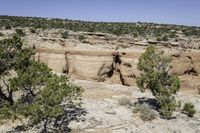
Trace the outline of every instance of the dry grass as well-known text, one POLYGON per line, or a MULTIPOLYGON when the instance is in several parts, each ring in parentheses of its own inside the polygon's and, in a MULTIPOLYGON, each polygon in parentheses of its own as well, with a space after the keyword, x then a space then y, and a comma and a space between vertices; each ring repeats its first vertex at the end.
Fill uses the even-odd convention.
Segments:
POLYGON ((118 101, 119 105, 128 106, 126 105, 130 106, 133 106, 133 103, 130 99, 130 98, 126 96, 122 96, 118 101))

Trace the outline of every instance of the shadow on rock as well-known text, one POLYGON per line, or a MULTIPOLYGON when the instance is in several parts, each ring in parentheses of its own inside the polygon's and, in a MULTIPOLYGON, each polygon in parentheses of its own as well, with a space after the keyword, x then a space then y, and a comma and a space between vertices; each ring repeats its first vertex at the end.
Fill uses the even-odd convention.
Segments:
POLYGON ((77 108, 71 107, 67 107, 69 108, 65 108, 65 112, 64 114, 59 116, 56 118, 49 120, 47 126, 48 124, 47 129, 44 129, 43 127, 43 123, 41 123, 37 125, 29 124, 23 125, 19 125, 13 129, 14 130, 7 132, 10 133, 22 132, 29 131, 36 131, 40 133, 62 132, 69 132, 72 130, 69 127, 70 122, 74 121, 78 122, 83 121, 85 121, 85 117, 83 116, 86 116, 88 112, 85 109, 76 107, 77 108))
POLYGON ((138 98, 137 102, 134 104, 142 104, 140 105, 145 104, 146 104, 152 109, 158 112, 160 107, 159 106, 157 102, 156 103, 156 99, 151 98, 147 98, 143 97, 142 98, 138 98))

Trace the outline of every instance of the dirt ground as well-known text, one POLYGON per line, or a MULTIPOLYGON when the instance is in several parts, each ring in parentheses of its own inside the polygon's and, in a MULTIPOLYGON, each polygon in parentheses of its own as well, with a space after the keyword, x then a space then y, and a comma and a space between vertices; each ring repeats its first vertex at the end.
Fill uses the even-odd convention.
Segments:
POLYGON ((141 93, 137 87, 130 87, 114 84, 114 85, 103 83, 94 82, 82 80, 75 80, 74 82, 78 85, 82 86, 85 90, 83 97, 83 107, 87 110, 88 114, 85 117, 85 121, 78 123, 73 122, 70 124, 73 133, 200 133, 200 95, 186 95, 182 92, 180 92, 176 95, 176 99, 184 103, 188 101, 192 102, 195 105, 197 112, 193 118, 190 118, 183 114, 179 112, 174 112, 174 119, 169 120, 165 120, 158 117, 154 120, 145 122, 140 119, 139 114, 134 114, 131 107, 119 105, 119 99, 125 96, 129 98, 132 102, 136 102, 140 98, 146 97, 149 98, 153 98, 150 92, 141 93))

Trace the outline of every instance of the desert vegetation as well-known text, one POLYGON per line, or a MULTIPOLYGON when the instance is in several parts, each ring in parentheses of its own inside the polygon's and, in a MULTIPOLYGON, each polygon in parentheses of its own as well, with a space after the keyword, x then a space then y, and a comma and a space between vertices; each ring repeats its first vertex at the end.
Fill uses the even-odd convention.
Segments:
POLYGON ((20 36, 25 36, 25 34, 23 30, 21 29, 16 29, 15 32, 16 30, 16 34, 18 34, 20 36))
POLYGON ((4 39, 0 41, 0 84, 0 121, 3 122, 10 120, 13 120, 27 118, 29 122, 25 124, 23 130, 25 130, 36 125, 43 128, 43 132, 47 132, 52 131, 52 132, 63 131, 69 131, 68 125, 70 120, 75 120, 79 117, 79 113, 75 112, 81 108, 80 100, 83 89, 69 82, 69 77, 64 75, 60 76, 53 74, 51 69, 46 65, 40 62, 33 61, 33 51, 29 48, 22 48, 23 44, 21 38, 16 35, 12 36, 14 37, 8 39, 4 39))
POLYGON ((142 54, 139 60, 138 67, 138 69, 142 71, 142 72, 141 76, 137 79, 137 84, 138 86, 143 92, 149 89, 155 97, 160 108, 159 111, 161 115, 165 118, 169 118, 173 115, 172 114, 176 107, 176 103, 175 98, 173 95, 174 94, 179 90, 180 86, 180 81, 178 77, 170 75, 170 68, 171 70, 170 61, 171 61, 169 57, 165 56, 163 51, 157 51, 155 47, 151 46, 146 49, 145 53, 142 54))
POLYGON ((198 27, 193 27, 178 25, 157 24, 151 23, 140 23, 142 22, 134 23, 120 23, 100 22, 96 22, 68 20, 58 19, 56 18, 52 19, 32 17, 27 17, 7 16, 0 16, 0 27, 5 27, 5 29, 11 29, 11 27, 21 27, 21 28, 25 27, 29 27, 47 29, 53 28, 70 30, 74 31, 95 32, 112 33, 110 34, 122 35, 129 34, 135 36, 133 37, 141 36, 145 37, 149 36, 158 37, 162 37, 163 34, 167 37, 173 38, 178 34, 174 31, 178 31, 181 32, 186 36, 194 36, 199 37, 200 35, 200 28, 198 27))
POLYGON ((152 109, 151 108, 148 104, 144 103, 143 104, 139 103, 135 103, 135 107, 133 109, 133 113, 138 113, 139 111, 140 117, 143 121, 151 121, 155 119, 156 119, 157 115, 155 111, 152 109))
POLYGON ((63 39, 67 39, 68 37, 68 33, 69 32, 65 31, 61 33, 61 35, 63 39))
POLYGON ((4 36, 4 34, 0 32, 0 36, 4 36))
POLYGON ((185 102, 183 109, 183 113, 184 113, 189 117, 193 117, 196 112, 195 107, 192 103, 188 102, 186 104, 185 102))
POLYGON ((34 28, 30 28, 30 32, 32 33, 36 33, 36 30, 34 28))
POLYGON ((118 102, 119 102, 119 105, 128 106, 133 106, 133 102, 130 100, 131 99, 125 96, 124 96, 120 98, 118 102))
POLYGON ((28 17, 0 16, 0 39, 0 79, 0 132, 66 132, 72 131, 73 132, 120 132, 124 133, 129 132, 158 132, 162 131, 171 132, 182 132, 187 131, 193 133, 200 132, 199 124, 200 120, 199 113, 199 69, 199 27, 146 23, 139 22, 135 23, 90 22, 71 20, 28 17), (119 53, 120 63, 116 64, 114 56, 115 52, 119 53))

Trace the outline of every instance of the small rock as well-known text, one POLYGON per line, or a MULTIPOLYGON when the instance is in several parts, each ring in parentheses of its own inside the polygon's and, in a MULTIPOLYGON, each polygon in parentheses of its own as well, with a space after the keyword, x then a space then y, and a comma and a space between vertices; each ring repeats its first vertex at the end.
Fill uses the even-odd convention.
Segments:
POLYGON ((95 132, 95 129, 87 129, 84 131, 89 132, 95 132))
POLYGON ((116 115, 116 112, 113 110, 108 110, 104 111, 106 114, 116 115))

